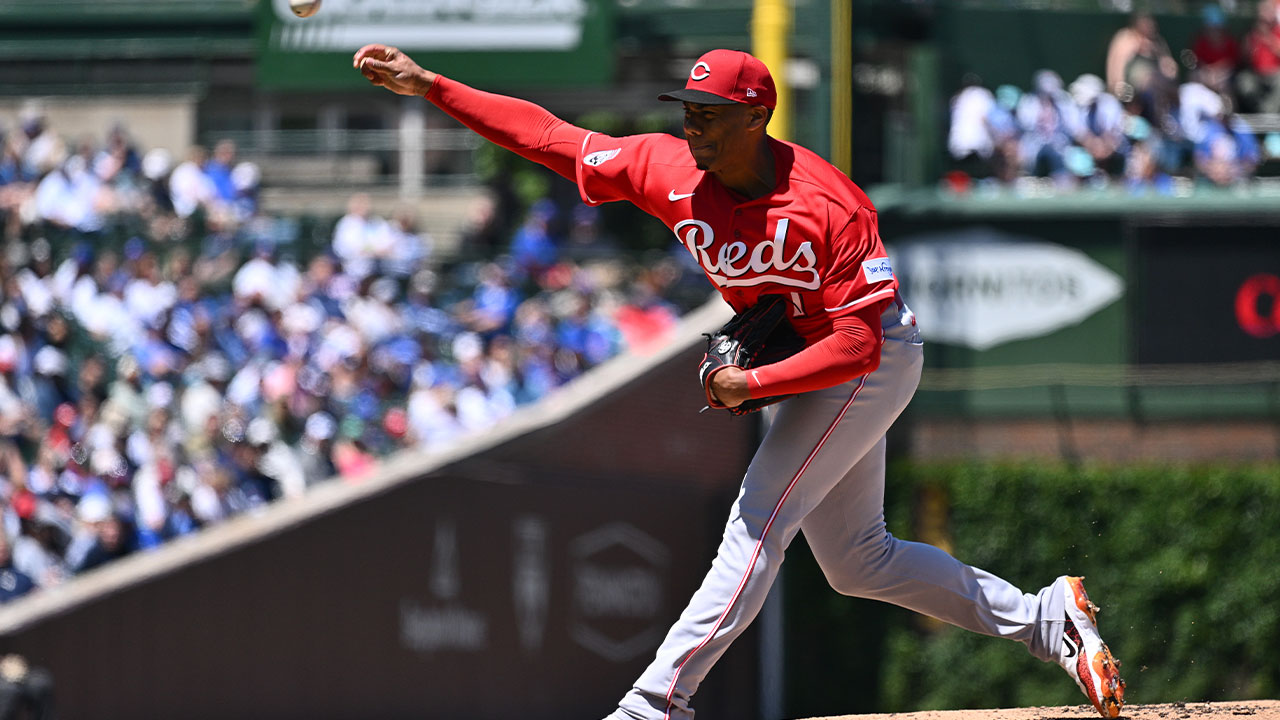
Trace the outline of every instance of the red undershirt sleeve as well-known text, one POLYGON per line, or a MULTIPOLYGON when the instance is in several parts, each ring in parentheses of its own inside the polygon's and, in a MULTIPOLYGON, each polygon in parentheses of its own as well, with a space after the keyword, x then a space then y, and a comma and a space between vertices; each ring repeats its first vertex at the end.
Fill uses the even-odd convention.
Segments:
POLYGON ((480 136, 541 165, 576 183, 577 153, 589 131, 562 120, 536 104, 517 98, 481 91, 442 76, 438 76, 424 97, 480 136))
POLYGON ((832 387, 873 371, 878 367, 883 336, 880 320, 880 315, 892 300, 886 299, 863 307, 854 313, 834 318, 832 334, 787 359, 748 371, 747 378, 750 397, 755 398, 795 394, 832 387))

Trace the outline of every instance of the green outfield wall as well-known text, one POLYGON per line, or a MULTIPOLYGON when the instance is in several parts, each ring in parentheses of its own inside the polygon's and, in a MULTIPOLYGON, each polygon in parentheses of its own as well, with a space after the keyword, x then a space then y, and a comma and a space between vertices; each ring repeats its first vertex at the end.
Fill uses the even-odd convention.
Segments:
POLYGON ((1200 191, 1189 197, 1156 198, 1114 193, 1084 193, 1062 197, 961 198, 924 191, 903 194, 886 189, 872 193, 880 212, 881 232, 903 285, 903 296, 917 311, 926 343, 926 371, 914 407, 917 412, 978 416, 1087 415, 1180 418, 1243 416, 1275 420, 1280 412, 1280 197, 1200 191))
MULTIPOLYGON (((995 573, 1031 593, 1063 574, 1085 575, 1091 598, 1102 606, 1098 626, 1122 665, 1129 703, 1275 698, 1280 689, 1280 583, 1280 466, 1143 466, 1070 468, 1041 463, 1020 465, 974 464, 930 465, 903 463, 889 467, 885 511, 890 532, 899 537, 943 546, 963 561, 995 573)), ((1079 705, 1085 700, 1061 668, 1033 659, 1021 645, 961 631, 893 606, 840 596, 829 589, 807 549, 797 541, 784 568, 788 632, 786 717, 938 709, 1079 705)))

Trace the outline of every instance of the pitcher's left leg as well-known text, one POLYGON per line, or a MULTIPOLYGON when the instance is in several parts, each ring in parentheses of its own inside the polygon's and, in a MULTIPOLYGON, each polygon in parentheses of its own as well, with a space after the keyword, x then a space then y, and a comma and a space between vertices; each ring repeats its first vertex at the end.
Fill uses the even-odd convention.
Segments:
POLYGON ((976 632, 1024 642, 1035 656, 1048 660, 1054 655, 1062 632, 1063 592, 1056 584, 1030 596, 994 574, 963 564, 944 551, 931 545, 900 540, 887 531, 884 519, 885 447, 883 443, 866 455, 802 523, 802 530, 831 587, 844 594, 889 602, 976 632))
POLYGON ((886 531, 883 513, 884 445, 870 451, 801 523, 806 539, 832 587, 841 593, 894 603, 972 631, 1022 642, 1037 659, 1056 662, 1063 667, 1104 717, 1117 717, 1123 705, 1124 682, 1119 676, 1118 665, 1096 630, 1096 609, 1089 601, 1080 578, 1060 577, 1034 594, 1025 593, 998 576, 959 561, 941 549, 929 545, 899 540, 886 531))

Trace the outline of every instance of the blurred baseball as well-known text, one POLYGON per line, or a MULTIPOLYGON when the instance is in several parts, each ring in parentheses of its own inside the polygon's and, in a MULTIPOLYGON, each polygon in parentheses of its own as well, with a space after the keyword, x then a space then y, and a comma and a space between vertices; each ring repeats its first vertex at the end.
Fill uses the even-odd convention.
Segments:
POLYGON ((314 15, 320 8, 321 4, 321 0, 289 0, 291 10, 296 16, 304 18, 314 15))

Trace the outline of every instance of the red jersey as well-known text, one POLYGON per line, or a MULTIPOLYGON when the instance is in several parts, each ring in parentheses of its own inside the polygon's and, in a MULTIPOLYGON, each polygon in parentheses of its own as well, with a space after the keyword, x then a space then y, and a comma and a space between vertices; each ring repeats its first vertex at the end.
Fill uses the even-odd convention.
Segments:
POLYGON ((1246 40, 1246 44, 1251 65, 1256 72, 1265 77, 1280 73, 1280 55, 1266 42, 1266 38, 1269 33, 1274 42, 1280 42, 1280 22, 1267 28, 1253 27, 1246 40))
POLYGON ((748 384, 752 398, 797 393, 833 386, 877 369, 882 335, 879 313, 895 296, 897 283, 879 237, 874 208, 860 189, 832 166, 800 146, 769 139, 776 167, 775 190, 755 200, 733 194, 712 175, 697 169, 686 142, 669 135, 644 135, 614 138, 573 126, 528 101, 480 91, 444 77, 437 77, 425 97, 480 135, 577 183, 584 201, 593 205, 612 200, 629 200, 667 225, 735 311, 747 308, 763 293, 782 293, 791 300, 793 325, 805 338, 809 347, 787 359, 752 370, 748 384))
POLYGON ((615 200, 628 200, 667 225, 728 303, 738 312, 753 305, 761 294, 783 294, 791 300, 791 322, 810 345, 832 334, 832 320, 893 297, 898 284, 877 230, 875 210, 866 195, 841 172, 804 147, 770 138, 778 180, 773 192, 753 200, 730 191, 708 173, 697 168, 685 141, 662 133, 615 138, 593 132, 584 139, 577 164, 577 181, 583 202, 594 205, 615 200))
POLYGON ((1231 35, 1223 33, 1216 40, 1208 34, 1201 34, 1195 40, 1192 47, 1192 52, 1200 64, 1211 66, 1221 64, 1227 65, 1229 69, 1233 69, 1239 64, 1240 52, 1239 47, 1235 39, 1231 35))

